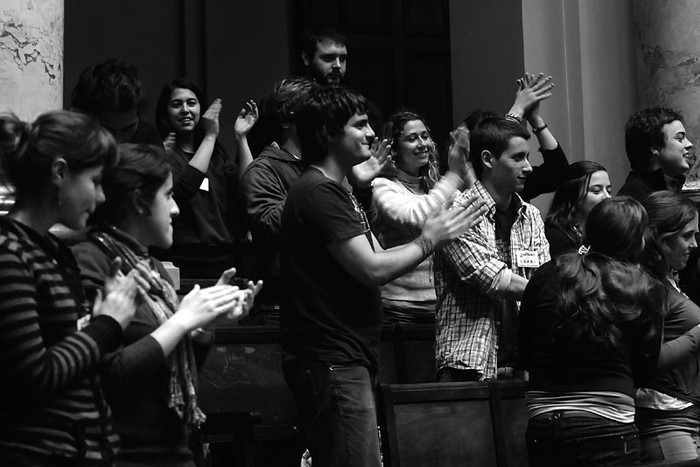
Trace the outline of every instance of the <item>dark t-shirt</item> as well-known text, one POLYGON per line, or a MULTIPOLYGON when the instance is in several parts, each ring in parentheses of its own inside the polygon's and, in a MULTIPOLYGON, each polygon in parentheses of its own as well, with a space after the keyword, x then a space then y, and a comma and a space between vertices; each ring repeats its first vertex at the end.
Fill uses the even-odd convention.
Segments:
POLYGON ((299 180, 290 190, 282 215, 282 232, 283 240, 281 261, 282 285, 282 311, 281 315, 282 345, 287 353, 307 363, 358 364, 377 370, 380 334, 382 321, 380 291, 379 287, 367 287, 351 276, 331 255, 328 245, 364 234, 371 241, 371 234, 364 212, 359 204, 342 185, 326 177, 318 170, 311 168, 303 173, 299 180))

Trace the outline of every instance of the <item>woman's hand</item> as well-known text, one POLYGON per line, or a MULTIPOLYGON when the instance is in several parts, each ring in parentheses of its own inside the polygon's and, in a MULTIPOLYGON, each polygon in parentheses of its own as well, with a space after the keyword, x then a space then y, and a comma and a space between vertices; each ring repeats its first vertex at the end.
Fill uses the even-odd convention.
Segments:
POLYGON ((552 96, 551 90, 555 85, 551 83, 552 77, 541 73, 536 76, 526 72, 525 76, 517 80, 518 86, 515 102, 508 113, 516 115, 522 118, 530 119, 528 118, 538 115, 540 102, 552 96))
POLYGON ((234 125, 235 138, 241 139, 247 136, 257 121, 259 116, 257 106, 254 100, 248 100, 239 113, 234 125))
POLYGON ((216 285, 202 289, 196 284, 193 289, 184 297, 176 313, 170 319, 176 321, 185 331, 191 331, 206 326, 211 322, 221 316, 233 311, 240 301, 240 288, 230 285, 216 285))
POLYGON ((259 280, 255 283, 249 280, 247 289, 239 290, 239 298, 238 302, 232 311, 227 314, 227 319, 237 321, 246 316, 247 316, 254 304, 254 299, 262 288, 263 284, 263 280, 259 280))
POLYGON ((459 205, 449 209, 448 208, 452 203, 452 199, 448 199, 445 203, 437 208, 428 216, 421 232, 421 236, 431 244, 433 248, 437 248, 457 238, 482 221, 487 209, 484 200, 476 196, 472 196, 459 205))
POLYGON ((469 131, 464 127, 459 127, 450 133, 450 147, 448 153, 448 169, 460 177, 464 183, 464 188, 470 188, 476 179, 472 164, 469 160, 469 131))
POLYGON ((136 310, 136 299, 139 280, 139 272, 135 269, 129 272, 126 276, 120 272, 121 263, 121 259, 117 257, 112 262, 109 274, 105 281, 105 286, 104 299, 102 291, 98 290, 93 309, 93 316, 105 315, 111 317, 117 321, 124 330, 127 327, 133 318, 136 310))
POLYGON ((166 151, 171 151, 176 145, 176 133, 172 132, 170 132, 163 141, 163 146, 165 150, 166 151))
POLYGON ((202 116, 200 121, 205 137, 208 136, 216 138, 218 136, 220 128, 219 123, 219 116, 222 109, 222 103, 221 99, 217 98, 212 103, 202 116))
POLYGON ((231 267, 231 268, 224 270, 221 274, 219 278, 216 283, 216 285, 230 285, 230 282, 234 277, 237 271, 235 267, 231 267))

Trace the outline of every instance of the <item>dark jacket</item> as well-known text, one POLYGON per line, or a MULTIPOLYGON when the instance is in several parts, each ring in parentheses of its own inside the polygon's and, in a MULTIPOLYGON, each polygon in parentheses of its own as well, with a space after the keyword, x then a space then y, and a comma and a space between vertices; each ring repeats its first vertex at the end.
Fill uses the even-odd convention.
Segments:
MULTIPOLYGON (((640 202, 646 198, 650 194, 657 191, 668 190, 669 188, 667 184, 665 176, 661 168, 650 172, 631 171, 628 176, 625 182, 616 195, 626 195, 631 197, 640 202)), ((674 192, 679 193, 685 181, 683 175, 675 178, 676 182, 674 192)))

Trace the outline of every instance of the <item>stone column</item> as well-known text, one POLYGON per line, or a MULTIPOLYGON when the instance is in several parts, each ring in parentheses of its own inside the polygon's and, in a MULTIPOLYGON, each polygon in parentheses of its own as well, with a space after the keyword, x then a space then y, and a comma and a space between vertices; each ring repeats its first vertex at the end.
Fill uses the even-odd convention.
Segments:
MULTIPOLYGON (((636 40, 637 67, 640 107, 653 106, 663 106, 677 109, 683 114, 688 137, 697 148, 700 143, 700 3, 695 0, 634 0, 633 6, 636 40)), ((700 148, 691 160, 691 169, 688 179, 687 187, 697 188, 700 183, 700 148)))
MULTIPOLYGON (((12 111, 22 119, 32 121, 40 114, 49 110, 62 108, 64 9, 64 0, 0 0, 0 111, 12 111)), ((0 171, 0 214, 6 212, 14 199, 3 175, 0 171)))

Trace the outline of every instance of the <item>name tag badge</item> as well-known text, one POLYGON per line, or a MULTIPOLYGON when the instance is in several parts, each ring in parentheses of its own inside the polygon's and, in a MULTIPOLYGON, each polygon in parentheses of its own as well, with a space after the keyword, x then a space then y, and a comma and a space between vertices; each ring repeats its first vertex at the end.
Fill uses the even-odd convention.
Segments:
POLYGON ((540 267, 538 255, 536 251, 524 250, 526 251, 516 251, 516 262, 518 267, 527 268, 536 268, 540 267))
POLYGON ((77 322, 77 330, 80 331, 87 326, 90 322, 91 318, 91 314, 86 314, 78 319, 77 322))
POLYGON ((208 177, 205 177, 202 182, 199 188, 200 190, 208 192, 209 190, 209 182, 208 177))

